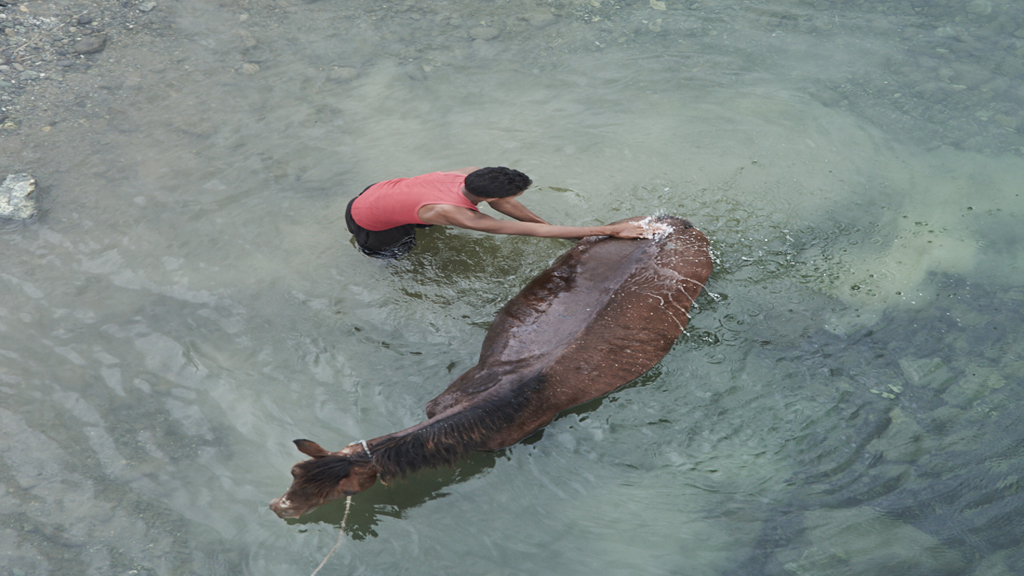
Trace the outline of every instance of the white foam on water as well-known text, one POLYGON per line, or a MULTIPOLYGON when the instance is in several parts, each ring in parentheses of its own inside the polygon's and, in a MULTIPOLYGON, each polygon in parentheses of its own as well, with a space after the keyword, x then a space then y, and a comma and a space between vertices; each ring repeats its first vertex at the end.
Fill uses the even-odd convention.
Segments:
POLYGON ((644 232, 642 238, 649 239, 660 240, 672 233, 674 229, 671 225, 655 220, 653 216, 649 216, 636 223, 643 228, 644 232))

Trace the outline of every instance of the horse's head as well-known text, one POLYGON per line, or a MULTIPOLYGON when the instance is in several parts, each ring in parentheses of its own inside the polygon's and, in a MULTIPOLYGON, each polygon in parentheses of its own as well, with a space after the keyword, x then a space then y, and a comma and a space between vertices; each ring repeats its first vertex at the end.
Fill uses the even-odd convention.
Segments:
POLYGON ((293 479, 292 484, 285 494, 270 503, 270 507, 280 518, 296 518, 323 504, 363 491, 376 483, 377 471, 363 445, 357 444, 351 445, 337 452, 328 452, 313 441, 305 440, 294 440, 298 449, 313 458, 293 465, 291 472, 293 479))

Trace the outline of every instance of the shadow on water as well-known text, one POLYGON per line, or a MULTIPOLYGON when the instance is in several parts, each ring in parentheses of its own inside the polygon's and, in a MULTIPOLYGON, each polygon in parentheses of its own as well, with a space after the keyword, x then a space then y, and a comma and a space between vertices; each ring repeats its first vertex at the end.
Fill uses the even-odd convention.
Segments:
MULTIPOLYGON (((353 497, 348 517, 345 517, 346 501, 342 499, 320 507, 300 518, 285 520, 289 525, 329 524, 340 527, 344 520, 347 535, 357 540, 378 536, 375 528, 385 518, 401 519, 410 511, 427 503, 448 497, 450 488, 488 473, 500 464, 500 460, 509 460, 509 449, 492 452, 475 452, 448 468, 429 469, 420 471, 386 485, 379 482, 369 489, 353 497)), ((626 393, 633 388, 648 386, 657 382, 663 373, 658 365, 646 373, 613 393, 594 399, 559 413, 552 423, 574 416, 583 421, 587 415, 597 412, 606 401, 615 402, 620 393, 626 393)), ((528 446, 540 442, 544 436, 545 428, 541 428, 520 441, 516 446, 528 446)))
POLYGON ((783 503, 765 511, 764 529, 752 553, 737 566, 740 574, 820 573, 831 569, 846 574, 875 574, 899 568, 901 574, 963 574, 1000 565, 1017 574, 1024 568, 1024 525, 1018 520, 1024 516, 1024 420, 1020 408, 1024 401, 1022 345, 1018 328, 1024 319, 1024 289, 981 286, 963 277, 945 276, 932 279, 940 289, 933 306, 889 312, 875 325, 844 337, 823 330, 806 337, 799 349, 781 355, 780 362, 799 365, 807 379, 807 394, 838 394, 828 420, 793 440, 810 449, 791 452, 797 472, 786 482, 797 489, 783 503), (928 554, 903 554, 879 534, 919 544, 928 554))
POLYGON ((375 527, 387 518, 401 519, 410 511, 429 502, 445 498, 450 488, 487 473, 495 467, 500 459, 506 459, 504 450, 491 453, 478 452, 460 461, 453 467, 420 471, 406 478, 393 481, 390 485, 384 485, 379 482, 369 489, 353 497, 349 515, 346 521, 345 516, 346 501, 342 499, 323 506, 298 519, 286 520, 291 525, 330 524, 340 527, 343 520, 345 520, 346 532, 351 538, 358 540, 378 537, 375 527))
POLYGON ((389 273, 383 280, 403 299, 395 304, 406 316, 406 321, 419 319, 428 324, 452 322, 445 328, 452 331, 452 338, 467 325, 486 330, 493 319, 493 315, 533 277, 549 266, 552 260, 567 249, 567 243, 559 240, 516 237, 498 239, 493 236, 465 231, 454 231, 438 226, 417 232, 417 247, 403 258, 387 263, 389 273))

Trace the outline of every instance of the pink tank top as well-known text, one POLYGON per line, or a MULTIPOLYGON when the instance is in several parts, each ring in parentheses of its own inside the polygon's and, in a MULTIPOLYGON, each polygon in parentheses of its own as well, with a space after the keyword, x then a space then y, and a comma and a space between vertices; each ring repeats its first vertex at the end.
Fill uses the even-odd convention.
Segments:
POLYGON ((379 231, 407 224, 427 224, 418 217, 418 210, 427 204, 442 204, 459 206, 475 210, 479 209, 463 195, 462 190, 466 175, 448 172, 434 172, 420 176, 383 181, 373 185, 360 195, 352 204, 351 215, 359 226, 372 231, 379 231))

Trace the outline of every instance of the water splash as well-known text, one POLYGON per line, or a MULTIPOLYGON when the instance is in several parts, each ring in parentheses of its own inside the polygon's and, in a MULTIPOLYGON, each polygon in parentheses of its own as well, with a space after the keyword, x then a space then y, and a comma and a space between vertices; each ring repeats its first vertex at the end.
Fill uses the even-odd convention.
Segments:
POLYGON ((669 224, 655 220, 654 216, 649 216, 636 223, 643 228, 644 232, 642 238, 649 239, 659 240, 663 239, 673 232, 674 228, 669 224))

